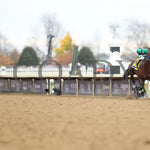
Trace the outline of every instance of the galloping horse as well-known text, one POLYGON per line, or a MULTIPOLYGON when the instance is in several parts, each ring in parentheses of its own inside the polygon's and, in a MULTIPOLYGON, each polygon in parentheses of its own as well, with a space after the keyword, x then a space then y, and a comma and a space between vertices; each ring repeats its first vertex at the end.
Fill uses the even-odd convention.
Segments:
POLYGON ((145 90, 144 86, 145 80, 150 80, 150 51, 148 51, 148 52, 145 59, 140 62, 142 63, 140 63, 138 71, 133 68, 132 65, 135 62, 132 62, 130 63, 128 68, 125 72, 123 78, 124 80, 128 78, 129 74, 131 76, 131 80, 136 87, 138 97, 139 96, 144 96, 145 92, 145 90), (137 75, 140 86, 141 87, 137 87, 135 84, 134 75, 137 75))
POLYGON ((126 80, 127 80, 129 75, 130 75, 131 79, 131 80, 135 86, 134 74, 135 75, 139 74, 138 73, 136 69, 135 71, 134 67, 133 69, 132 66, 134 62, 133 60, 129 65, 127 70, 124 72, 123 79, 126 80))

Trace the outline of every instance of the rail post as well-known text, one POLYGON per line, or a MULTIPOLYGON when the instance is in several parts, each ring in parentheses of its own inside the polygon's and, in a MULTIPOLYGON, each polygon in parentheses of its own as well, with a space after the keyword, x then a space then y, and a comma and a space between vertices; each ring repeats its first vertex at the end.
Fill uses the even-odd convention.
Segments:
POLYGON ((110 81, 109 88, 109 96, 112 96, 112 79, 108 80, 110 81))
POLYGON ((79 90, 77 89, 79 89, 78 84, 78 79, 76 79, 76 93, 77 97, 79 94, 79 90))
POLYGON ((92 79, 92 96, 95 96, 95 81, 96 80, 92 79))

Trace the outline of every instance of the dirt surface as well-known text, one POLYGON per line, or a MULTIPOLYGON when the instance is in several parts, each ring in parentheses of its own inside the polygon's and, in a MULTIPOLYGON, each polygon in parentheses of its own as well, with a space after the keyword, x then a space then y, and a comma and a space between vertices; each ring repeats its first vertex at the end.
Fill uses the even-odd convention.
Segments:
POLYGON ((0 94, 0 150, 150 150, 150 99, 138 99, 114 97, 103 97, 59 96, 33 95, 15 94, 0 94))

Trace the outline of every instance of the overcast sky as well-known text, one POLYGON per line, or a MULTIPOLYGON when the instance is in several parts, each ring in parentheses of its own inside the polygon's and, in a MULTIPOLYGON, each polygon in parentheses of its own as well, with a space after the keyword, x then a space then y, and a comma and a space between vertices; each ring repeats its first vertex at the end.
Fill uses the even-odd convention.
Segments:
MULTIPOLYGON (((41 17, 44 14, 56 14, 57 18, 61 23, 64 27, 65 31, 70 33, 74 41, 93 41, 97 35, 100 39, 107 38, 109 31, 109 25, 114 24, 118 25, 122 28, 124 28, 124 25, 127 19, 131 18, 150 23, 150 0, 123 0, 125 1, 119 0, 0 0, 0 32, 8 39, 13 41, 16 47, 23 46, 24 43, 18 42, 22 40, 27 40, 31 39, 34 35, 39 26, 40 29, 41 17)), ((41 34, 41 40, 43 37, 41 34)))

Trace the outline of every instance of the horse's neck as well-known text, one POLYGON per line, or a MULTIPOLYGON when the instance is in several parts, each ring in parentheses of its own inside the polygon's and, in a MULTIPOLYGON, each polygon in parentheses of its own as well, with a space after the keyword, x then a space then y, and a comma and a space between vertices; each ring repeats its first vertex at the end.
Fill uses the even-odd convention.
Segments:
POLYGON ((150 55, 150 50, 149 49, 147 54, 146 57, 147 59, 150 55))
POLYGON ((148 76, 150 73, 150 62, 147 60, 143 61, 142 61, 141 65, 140 63, 140 69, 139 67, 140 73, 142 73, 142 76, 148 76))

